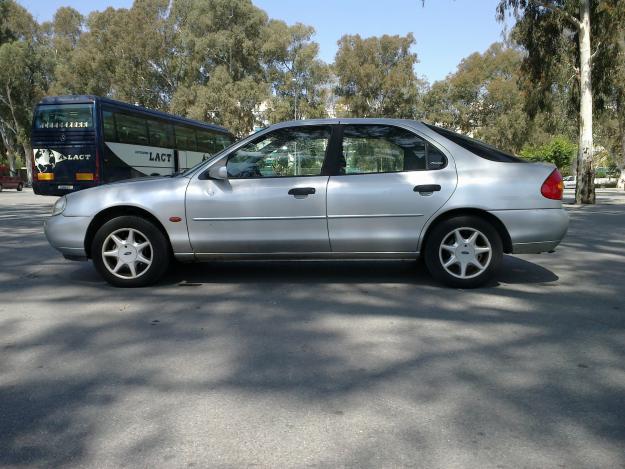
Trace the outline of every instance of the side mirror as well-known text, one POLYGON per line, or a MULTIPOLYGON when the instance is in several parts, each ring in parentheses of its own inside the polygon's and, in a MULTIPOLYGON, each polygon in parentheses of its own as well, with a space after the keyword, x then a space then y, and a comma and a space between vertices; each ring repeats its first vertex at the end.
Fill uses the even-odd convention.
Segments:
POLYGON ((210 168, 208 174, 211 179, 224 180, 228 179, 228 174, 227 167, 224 165, 218 165, 220 166, 215 166, 210 168))

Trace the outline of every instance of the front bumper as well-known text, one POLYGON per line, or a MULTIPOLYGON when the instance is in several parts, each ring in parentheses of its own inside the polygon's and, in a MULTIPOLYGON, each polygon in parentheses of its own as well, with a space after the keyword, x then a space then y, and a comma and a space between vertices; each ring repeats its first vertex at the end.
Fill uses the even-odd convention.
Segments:
POLYGON ((551 209, 505 210, 491 211, 505 226, 510 236, 512 244, 512 252, 516 254, 522 254, 548 252, 554 250, 564 237, 568 229, 569 223, 569 216, 563 208, 551 209))
POLYGON ((62 214, 49 217, 44 224, 44 232, 51 246, 63 254, 64 257, 73 260, 83 260, 87 258, 84 243, 88 227, 91 221, 91 217, 68 217, 62 214))

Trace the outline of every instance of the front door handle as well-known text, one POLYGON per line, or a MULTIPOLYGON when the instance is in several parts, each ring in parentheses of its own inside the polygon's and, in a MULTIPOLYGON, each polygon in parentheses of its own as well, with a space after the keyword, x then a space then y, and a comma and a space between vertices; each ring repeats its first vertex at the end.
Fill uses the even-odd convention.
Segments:
POLYGON ((315 188, 311 187, 300 187, 296 188, 293 188, 288 191, 289 196, 290 195, 296 196, 305 196, 313 194, 316 192, 315 188))
POLYGON ((414 192, 425 193, 430 193, 434 192, 439 191, 441 190, 441 186, 437 184, 429 184, 425 185, 419 185, 415 186, 413 190, 414 192))

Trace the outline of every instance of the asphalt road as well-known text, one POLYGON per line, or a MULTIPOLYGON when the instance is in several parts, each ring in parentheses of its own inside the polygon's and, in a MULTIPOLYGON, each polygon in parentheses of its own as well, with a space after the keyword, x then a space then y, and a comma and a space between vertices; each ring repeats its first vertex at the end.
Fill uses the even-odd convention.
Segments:
POLYGON ((467 291, 442 288, 431 281, 421 264, 401 262, 214 263, 179 269, 158 286, 137 290, 112 289, 97 276, 90 263, 67 262, 48 246, 41 229, 53 199, 7 191, 0 193, 0 467, 334 467, 625 468, 625 197, 613 191, 602 191, 598 206, 570 207, 571 229, 555 254, 506 256, 498 281, 482 289, 467 291))

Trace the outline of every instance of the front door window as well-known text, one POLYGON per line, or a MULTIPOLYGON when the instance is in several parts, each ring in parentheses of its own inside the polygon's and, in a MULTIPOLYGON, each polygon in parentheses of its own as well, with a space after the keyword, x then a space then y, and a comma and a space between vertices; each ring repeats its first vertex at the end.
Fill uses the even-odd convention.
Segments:
POLYGON ((331 132, 331 128, 327 126, 304 126, 300 127, 280 129, 262 136, 234 152, 228 159, 227 168, 229 177, 235 179, 310 176, 318 176, 322 174, 322 169, 331 132))

